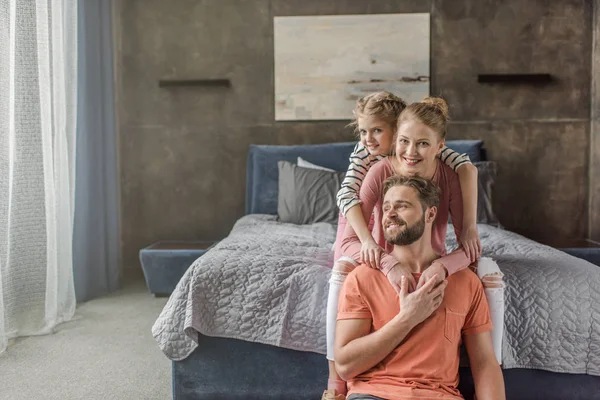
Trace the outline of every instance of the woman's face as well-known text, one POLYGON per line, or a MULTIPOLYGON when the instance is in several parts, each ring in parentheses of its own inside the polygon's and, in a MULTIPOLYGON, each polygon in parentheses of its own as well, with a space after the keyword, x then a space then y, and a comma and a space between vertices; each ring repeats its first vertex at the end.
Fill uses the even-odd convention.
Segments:
POLYGON ((424 124, 414 120, 408 120, 402 122, 399 128, 396 144, 396 156, 401 168, 403 172, 409 175, 423 176, 434 167, 436 156, 440 153, 444 146, 444 142, 435 131, 424 124))
POLYGON ((389 155, 392 149, 394 133, 394 128, 387 122, 374 116, 359 116, 357 119, 361 143, 366 147, 371 155, 389 155))

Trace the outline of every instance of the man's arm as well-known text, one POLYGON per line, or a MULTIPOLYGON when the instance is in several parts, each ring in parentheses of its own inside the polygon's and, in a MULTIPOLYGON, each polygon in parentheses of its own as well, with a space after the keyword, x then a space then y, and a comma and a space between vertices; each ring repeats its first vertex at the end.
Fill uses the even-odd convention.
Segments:
POLYGON ((373 367, 390 354, 405 338, 415 325, 403 315, 399 314, 379 330, 369 334, 371 326, 371 319, 360 319, 338 320, 336 325, 335 358, 336 370, 342 379, 349 380, 373 367))
POLYGON ((468 334, 463 335, 464 342, 470 361, 470 366, 474 381, 476 395, 478 400, 505 400, 505 391, 503 377, 501 369, 496 359, 494 351, 490 331, 482 333, 468 334))
POLYGON ((437 281, 431 280, 418 291, 408 294, 408 284, 403 278, 399 297, 400 305, 400 312, 389 322, 377 331, 370 333, 371 319, 339 319, 336 326, 335 345, 334 349, 336 369, 342 379, 349 380, 373 367, 390 354, 402 342, 412 329, 430 316, 439 306, 442 300, 447 281, 443 282, 434 288, 437 281))

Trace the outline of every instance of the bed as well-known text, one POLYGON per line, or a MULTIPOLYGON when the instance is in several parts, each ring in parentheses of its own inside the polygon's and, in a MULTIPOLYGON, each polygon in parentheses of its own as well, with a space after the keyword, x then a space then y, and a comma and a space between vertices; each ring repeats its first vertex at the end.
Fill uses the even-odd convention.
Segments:
MULTIPOLYGON (((181 280, 153 327, 153 334, 160 348, 173 362, 173 399, 319 399, 326 385, 327 367, 325 356, 325 306, 335 227, 327 222, 304 225, 285 224, 277 220, 278 184, 278 161, 296 162, 298 156, 312 163, 338 171, 346 170, 353 143, 338 143, 322 145, 285 146, 251 146, 248 156, 246 202, 246 215, 237 221, 230 235, 193 264, 181 280)), ((503 349, 504 374, 508 399, 600 399, 600 267, 494 226, 481 224, 479 228, 486 255, 495 258, 505 274, 507 310, 503 349)), ((468 154, 475 161, 486 160, 481 141, 448 141, 449 147, 468 154)), ((467 399, 472 397, 473 387, 468 368, 461 368, 461 391, 467 399)), ((456 241, 450 228, 447 241, 451 247, 456 241)))

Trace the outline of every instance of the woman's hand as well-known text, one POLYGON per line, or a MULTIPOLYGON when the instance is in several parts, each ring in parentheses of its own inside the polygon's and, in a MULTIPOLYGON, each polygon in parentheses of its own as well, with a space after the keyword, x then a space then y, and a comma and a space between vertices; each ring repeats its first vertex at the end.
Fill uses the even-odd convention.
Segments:
POLYGON ((360 262, 366 264, 370 267, 376 269, 380 269, 380 261, 383 250, 372 238, 362 243, 360 254, 360 262))
POLYGON ((447 270, 441 263, 434 261, 422 274, 417 285, 417 290, 424 286, 427 282, 433 279, 437 281, 438 283, 443 281, 447 278, 448 274, 447 270))
POLYGON ((468 226, 464 227, 460 239, 460 243, 472 263, 476 262, 480 258, 482 254, 482 248, 477 228, 475 224, 468 226))
POLYGON ((388 280, 396 292, 400 295, 402 288, 402 278, 404 277, 408 286, 408 291, 410 292, 414 291, 416 286, 416 282, 414 277, 409 269, 404 267, 399 263, 398 263, 388 272, 387 276, 388 280))

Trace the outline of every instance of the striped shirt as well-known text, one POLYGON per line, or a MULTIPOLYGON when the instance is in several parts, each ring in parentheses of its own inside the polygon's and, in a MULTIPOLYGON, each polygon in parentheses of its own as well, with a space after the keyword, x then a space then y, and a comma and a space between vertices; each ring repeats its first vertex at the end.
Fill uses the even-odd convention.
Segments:
MULTIPOLYGON (((377 156, 371 155, 363 144, 359 140, 349 158, 350 163, 346 174, 340 189, 337 194, 337 204, 341 212, 345 217, 348 210, 356 205, 361 204, 359 196, 361 186, 364 178, 369 169, 377 162, 386 157, 381 155, 377 156)), ((471 163, 470 159, 467 154, 460 154, 445 146, 439 156, 441 160, 455 171, 457 171, 458 167, 466 163, 471 163)))

